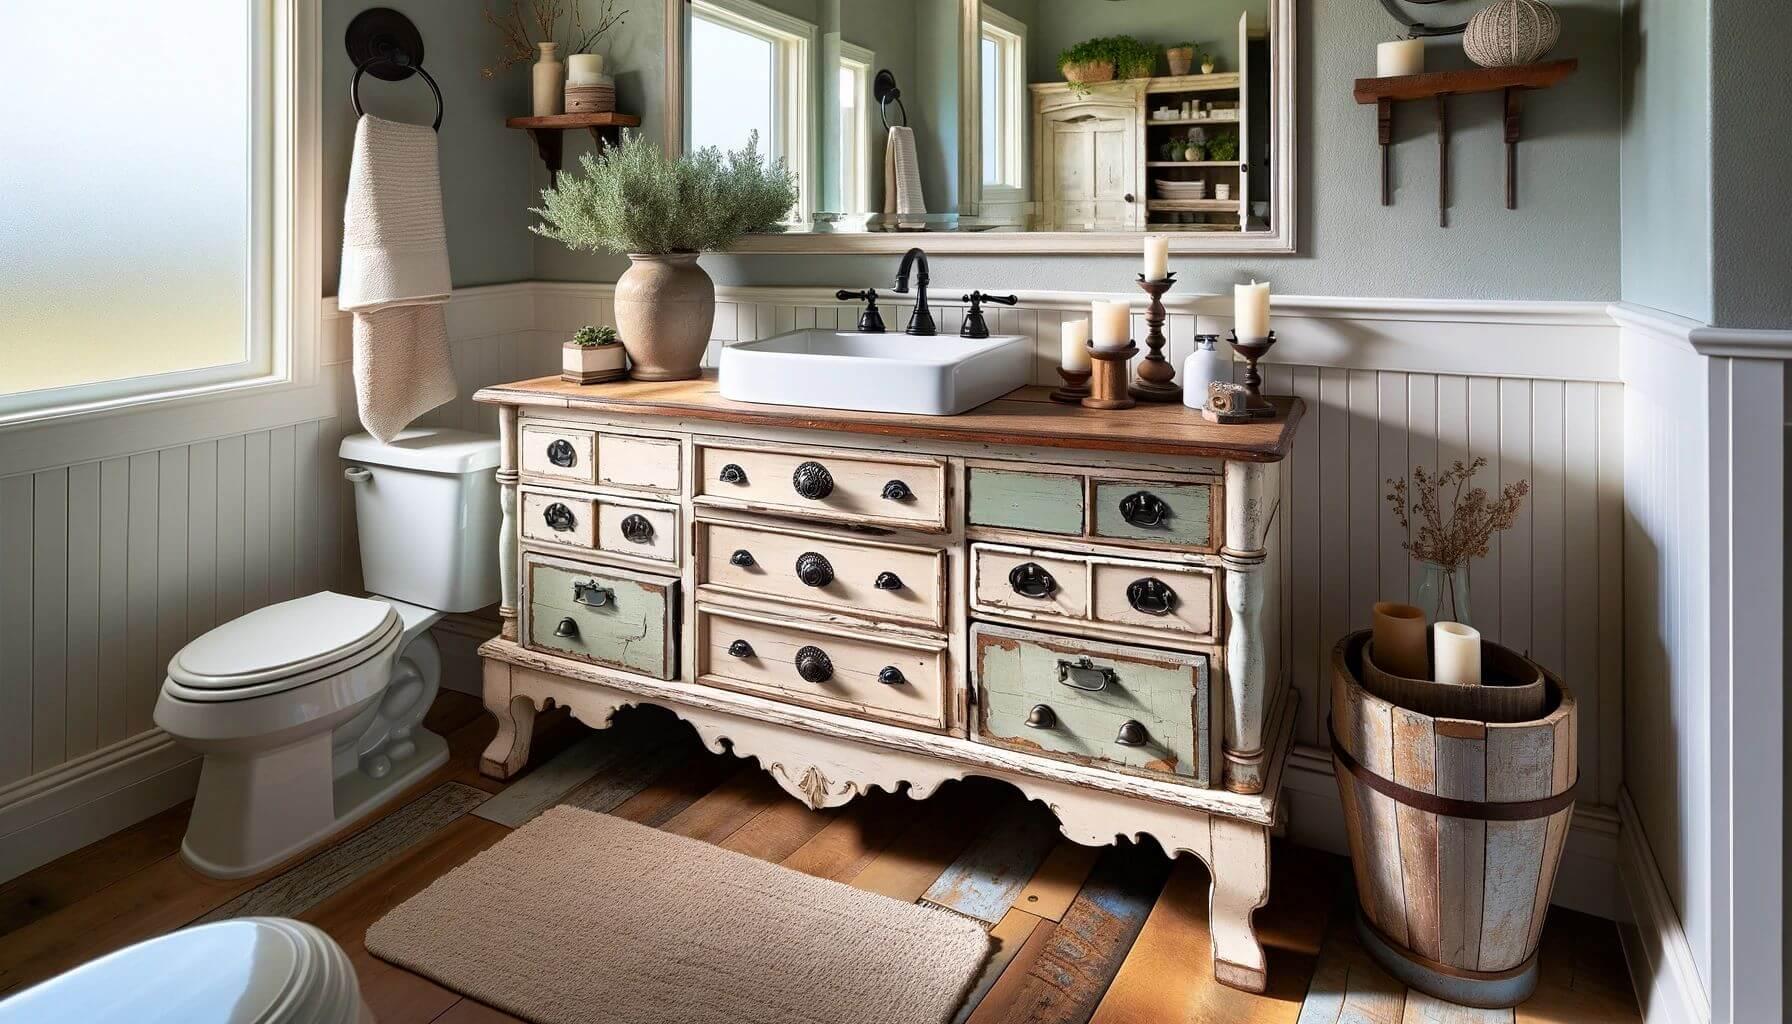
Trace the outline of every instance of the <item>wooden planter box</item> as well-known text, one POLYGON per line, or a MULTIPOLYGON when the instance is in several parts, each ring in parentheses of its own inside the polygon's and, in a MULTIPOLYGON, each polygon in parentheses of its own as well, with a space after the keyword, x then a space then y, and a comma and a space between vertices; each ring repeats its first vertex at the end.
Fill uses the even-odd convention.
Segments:
POLYGON ((1362 687, 1362 656, 1371 632, 1364 630, 1345 637, 1334 649, 1331 732, 1334 771, 1342 801, 1359 901, 1359 930, 1370 953, 1399 981, 1436 997, 1472 1006, 1509 1007, 1527 998, 1536 986, 1538 945, 1573 808, 1577 766, 1575 702, 1560 679, 1543 670, 1548 695, 1543 716, 1529 721, 1503 723, 1433 717, 1392 704, 1362 687))

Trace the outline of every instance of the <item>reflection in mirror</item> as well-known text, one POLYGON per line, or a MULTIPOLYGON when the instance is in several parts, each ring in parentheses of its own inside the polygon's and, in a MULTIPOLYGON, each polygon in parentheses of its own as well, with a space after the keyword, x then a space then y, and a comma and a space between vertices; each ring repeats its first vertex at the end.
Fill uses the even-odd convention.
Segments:
POLYGON ((736 149, 756 130, 769 157, 785 160, 799 180, 799 202, 779 233, 831 235, 923 231, 941 232, 1170 233, 1222 243, 1226 234, 1287 245, 1292 211, 1276 208, 1294 193, 1275 141, 1288 138, 1290 55, 1271 51, 1293 36, 1273 27, 1286 16, 1291 0, 691 0, 683 39, 685 143, 736 149))

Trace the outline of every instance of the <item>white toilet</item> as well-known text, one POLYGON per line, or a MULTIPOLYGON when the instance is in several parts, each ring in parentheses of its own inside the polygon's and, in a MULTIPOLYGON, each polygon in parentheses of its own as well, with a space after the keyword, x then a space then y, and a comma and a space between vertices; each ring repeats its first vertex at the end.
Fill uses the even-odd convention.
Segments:
POLYGON ((252 611, 193 640, 172 658, 153 719, 183 745, 205 755, 182 857, 201 873, 222 879, 268 870, 366 814, 447 759, 446 742, 420 725, 439 688, 440 656, 428 628, 445 613, 472 611, 497 602, 498 439, 457 430, 413 428, 384 445, 365 433, 346 437, 338 450, 353 485, 365 599, 324 591, 252 611))
POLYGON ((198 926, 142 942, 93 961, 0 1001, 0 1024, 45 1024, 49 1022, 80 1022, 84 1024, 373 1024, 374 1018, 360 996, 353 966, 340 946, 314 926, 281 918, 244 918, 198 926))

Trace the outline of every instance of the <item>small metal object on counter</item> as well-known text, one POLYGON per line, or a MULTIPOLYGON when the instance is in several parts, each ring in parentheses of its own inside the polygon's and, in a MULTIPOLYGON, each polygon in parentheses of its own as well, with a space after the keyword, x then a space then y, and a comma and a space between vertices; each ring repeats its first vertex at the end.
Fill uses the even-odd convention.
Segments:
POLYGON ((969 339, 986 339, 991 335, 980 305, 985 302, 1014 306, 1018 303, 1018 297, 1014 295, 1001 296, 993 295, 974 290, 960 299, 970 304, 961 327, 960 336, 969 339))
POLYGON ((1146 320, 1148 331, 1146 339, 1148 354, 1137 369, 1137 379, 1129 388, 1130 395, 1139 400, 1151 402, 1179 402, 1182 397, 1182 388, 1174 383, 1175 366, 1161 353, 1168 341, 1162 330, 1168 316, 1161 297, 1175 284, 1175 272, 1168 272, 1163 280, 1147 281, 1140 275, 1138 284, 1150 297, 1146 320))
POLYGON ((1247 408, 1249 397, 1248 390, 1242 385, 1224 381, 1215 381, 1210 384, 1206 405, 1201 410, 1204 418, 1211 422, 1223 424, 1250 423, 1255 417, 1247 408))
POLYGON ((877 292, 873 287, 858 291, 842 289, 836 292, 836 298, 841 301, 865 301, 867 305, 859 316, 856 330, 860 333, 886 333, 886 326, 877 305, 877 292))

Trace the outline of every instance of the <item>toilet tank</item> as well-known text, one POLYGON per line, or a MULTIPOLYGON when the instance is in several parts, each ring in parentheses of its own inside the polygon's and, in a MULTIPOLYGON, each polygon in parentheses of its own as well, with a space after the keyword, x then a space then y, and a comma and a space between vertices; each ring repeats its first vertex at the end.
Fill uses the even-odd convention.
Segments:
POLYGON ((374 594, 445 612, 468 612, 499 601, 497 555, 500 513, 495 471, 499 463, 499 439, 460 430, 410 427, 386 444, 364 433, 344 437, 338 450, 354 492, 363 585, 374 594))

